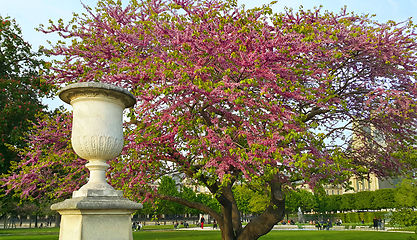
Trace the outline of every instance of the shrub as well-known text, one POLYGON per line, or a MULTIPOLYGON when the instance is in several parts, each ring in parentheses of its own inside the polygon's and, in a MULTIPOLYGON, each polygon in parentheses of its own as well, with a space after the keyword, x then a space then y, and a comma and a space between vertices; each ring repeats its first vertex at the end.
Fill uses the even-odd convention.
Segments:
POLYGON ((392 214, 392 218, 390 223, 396 225, 406 226, 410 226, 417 225, 417 212, 412 209, 408 208, 403 208, 401 209, 396 209, 398 210, 394 212, 393 210, 392 214))

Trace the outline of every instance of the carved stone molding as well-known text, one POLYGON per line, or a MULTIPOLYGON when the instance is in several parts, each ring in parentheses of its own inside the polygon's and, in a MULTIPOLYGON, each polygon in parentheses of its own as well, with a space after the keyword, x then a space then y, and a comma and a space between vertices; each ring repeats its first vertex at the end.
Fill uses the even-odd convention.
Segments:
POLYGON ((134 96, 127 90, 114 85, 107 84, 95 82, 83 82, 81 83, 77 83, 69 85, 63 88, 58 94, 61 99, 65 102, 69 104, 74 100, 80 97, 104 97, 115 100, 121 101, 125 108, 131 107, 135 104, 136 100, 134 96))
POLYGON ((123 147, 123 139, 118 138, 111 136, 105 135, 107 136, 93 135, 75 135, 77 136, 72 135, 72 142, 73 148, 78 155, 83 158, 88 160, 91 159, 103 159, 108 160, 117 157, 120 153, 123 147))

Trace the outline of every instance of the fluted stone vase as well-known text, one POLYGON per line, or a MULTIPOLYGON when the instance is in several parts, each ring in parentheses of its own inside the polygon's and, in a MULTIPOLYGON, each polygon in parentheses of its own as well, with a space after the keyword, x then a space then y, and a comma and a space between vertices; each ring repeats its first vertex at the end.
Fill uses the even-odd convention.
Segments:
POLYGON ((74 151, 82 158, 88 160, 86 167, 90 170, 89 182, 73 193, 73 198, 51 206, 51 210, 56 210, 62 215, 60 233, 60 240, 79 239, 128 240, 132 239, 131 222, 131 214, 136 210, 142 208, 142 204, 133 202, 124 198, 122 190, 116 190, 106 182, 106 170, 110 167, 105 161, 118 157, 123 147, 123 109, 135 105, 135 98, 131 93, 120 87, 108 84, 92 82, 70 84, 59 92, 59 97, 65 102, 70 104, 73 108, 73 121, 71 141, 74 151))

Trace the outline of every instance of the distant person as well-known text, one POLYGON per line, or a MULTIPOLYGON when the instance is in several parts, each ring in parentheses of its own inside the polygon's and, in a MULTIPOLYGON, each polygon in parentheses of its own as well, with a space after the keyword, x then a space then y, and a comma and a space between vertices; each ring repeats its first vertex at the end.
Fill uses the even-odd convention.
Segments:
POLYGON ((376 216, 373 218, 373 224, 374 230, 378 230, 378 220, 376 216))
POLYGON ((321 229, 321 225, 319 221, 317 221, 319 220, 315 221, 315 226, 319 231, 321 229))
POLYGON ((326 229, 328 230, 330 230, 328 229, 332 227, 332 223, 329 218, 327 221, 326 229))
POLYGON ((381 231, 382 229, 382 220, 380 216, 378 219, 378 226, 381 231))
POLYGON ((323 221, 325 222, 322 221, 321 223, 322 227, 322 230, 326 230, 328 225, 327 222, 323 221))
POLYGON ((203 229, 204 224, 205 220, 203 216, 202 216, 200 220, 201 228, 203 229))
POLYGON ((213 229, 217 229, 217 223, 215 219, 214 218, 213 225, 213 229))

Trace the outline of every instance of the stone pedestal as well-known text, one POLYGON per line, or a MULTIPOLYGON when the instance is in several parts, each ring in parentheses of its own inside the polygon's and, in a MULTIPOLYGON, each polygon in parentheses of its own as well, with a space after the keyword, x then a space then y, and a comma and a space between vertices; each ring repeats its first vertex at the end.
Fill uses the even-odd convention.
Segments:
POLYGON ((142 204, 133 202, 122 197, 112 196, 114 197, 104 196, 88 196, 86 197, 77 197, 52 205, 50 209, 58 211, 61 215, 60 240, 132 240, 131 214, 138 209, 142 208, 142 204))
POLYGON ((114 189, 106 180, 106 172, 109 166, 106 162, 118 156, 123 148, 123 109, 134 105, 136 100, 134 96, 125 89, 113 85, 91 82, 85 82, 68 85, 60 91, 59 95, 62 100, 73 106, 73 120, 71 141, 74 151, 81 157, 89 161, 86 165, 90 172, 88 183, 73 193, 73 198, 53 205, 50 208, 61 213, 60 240, 132 240, 131 215, 134 211, 142 208, 142 204, 133 202, 122 197, 122 191, 114 189))

